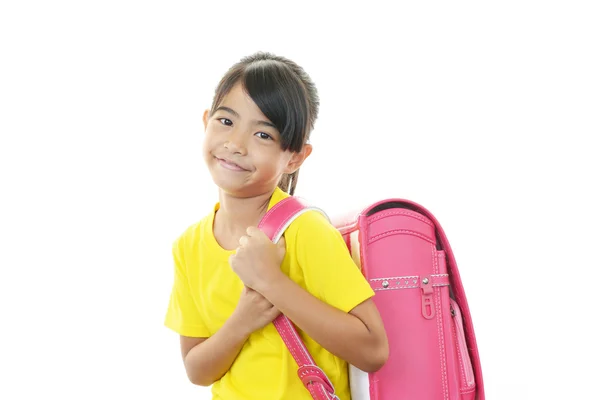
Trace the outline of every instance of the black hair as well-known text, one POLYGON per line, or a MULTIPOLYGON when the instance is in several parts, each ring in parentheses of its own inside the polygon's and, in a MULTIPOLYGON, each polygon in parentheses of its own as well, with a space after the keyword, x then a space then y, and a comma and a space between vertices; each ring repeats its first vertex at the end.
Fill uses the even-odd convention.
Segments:
MULTIPOLYGON (((300 152, 309 138, 318 115, 319 101, 318 94, 315 86, 308 74, 296 63, 286 58, 265 52, 258 52, 243 58, 228 70, 217 86, 210 113, 212 115, 223 99, 237 83, 241 82, 245 90, 262 112, 277 128, 280 133, 282 151, 300 152)), ((298 170, 291 174, 285 174, 279 183, 279 187, 291 195, 294 194, 298 178, 298 170)))

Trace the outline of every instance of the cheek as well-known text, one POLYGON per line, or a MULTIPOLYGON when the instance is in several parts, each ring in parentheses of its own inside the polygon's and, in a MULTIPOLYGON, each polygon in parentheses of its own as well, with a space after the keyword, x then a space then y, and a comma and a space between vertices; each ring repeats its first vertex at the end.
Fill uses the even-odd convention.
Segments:
POLYGON ((210 150, 210 143, 207 137, 205 136, 202 141, 202 150, 203 154, 207 154, 210 150))
POLYGON ((202 145, 205 152, 210 152, 217 148, 222 146, 222 143, 219 143, 219 135, 216 134, 210 130, 207 130, 204 135, 202 145))
POLYGON ((285 172, 285 170, 290 161, 291 157, 286 153, 281 154, 280 152, 279 162, 278 163, 278 167, 283 171, 281 172, 285 172))
POLYGON ((274 174, 284 172, 285 168, 287 165, 287 158, 282 155, 281 151, 275 150, 264 154, 261 158, 261 165, 263 166, 263 170, 269 172, 269 174, 274 174))
POLYGON ((214 156, 213 156, 215 148, 214 140, 210 140, 212 139, 206 135, 203 139, 202 144, 202 155, 204 159, 207 163, 211 162, 213 160, 214 156))

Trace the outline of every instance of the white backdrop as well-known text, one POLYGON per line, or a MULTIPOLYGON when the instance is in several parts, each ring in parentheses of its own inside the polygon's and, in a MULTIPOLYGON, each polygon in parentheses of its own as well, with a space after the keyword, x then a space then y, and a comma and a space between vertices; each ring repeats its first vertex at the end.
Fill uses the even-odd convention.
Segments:
POLYGON ((289 57, 302 65, 317 83, 322 103, 313 141, 315 150, 301 171, 298 193, 334 215, 385 197, 404 197, 421 203, 438 217, 454 248, 474 320, 488 400, 599 398, 598 391, 598 252, 600 215, 598 208, 600 77, 598 12, 588 3, 574 1, 432 2, 389 6, 375 2, 306 3, 158 2, 145 1, 49 2, 5 1, 0 6, 0 316, 0 398, 123 399, 146 398, 209 399, 209 390, 188 383, 180 358, 178 337, 162 325, 172 281, 171 242, 188 226, 210 211, 217 193, 199 155, 203 132, 201 117, 223 72, 241 57, 261 49, 289 57))

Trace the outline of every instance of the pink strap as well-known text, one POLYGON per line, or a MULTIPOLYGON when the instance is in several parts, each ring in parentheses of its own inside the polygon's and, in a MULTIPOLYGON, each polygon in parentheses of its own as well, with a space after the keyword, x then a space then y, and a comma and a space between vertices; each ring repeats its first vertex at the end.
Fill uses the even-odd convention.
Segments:
MULTIPOLYGON (((315 363, 292 323, 285 315, 281 314, 272 322, 275 326, 298 366, 298 376, 312 396, 314 400, 339 400, 335 392, 331 382, 324 372, 315 363)), ((275 204, 266 214, 262 219, 258 226, 270 239, 276 242, 295 218, 311 208, 306 203, 295 197, 289 197, 275 204)))

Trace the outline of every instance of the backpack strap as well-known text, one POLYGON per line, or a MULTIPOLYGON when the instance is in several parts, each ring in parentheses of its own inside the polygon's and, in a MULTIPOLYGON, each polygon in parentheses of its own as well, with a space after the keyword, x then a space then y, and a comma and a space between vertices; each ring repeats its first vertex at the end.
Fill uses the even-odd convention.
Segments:
MULTIPOLYGON (((281 314, 273 321, 273 323, 283 340, 298 366, 298 376, 312 396, 314 400, 339 400, 331 382, 322 369, 317 366, 291 321, 285 315, 281 314)), ((285 231, 298 216, 310 210, 315 210, 327 216, 322 210, 310 206, 304 201, 296 197, 291 196, 274 205, 264 216, 258 226, 273 242, 277 243, 285 231)))

